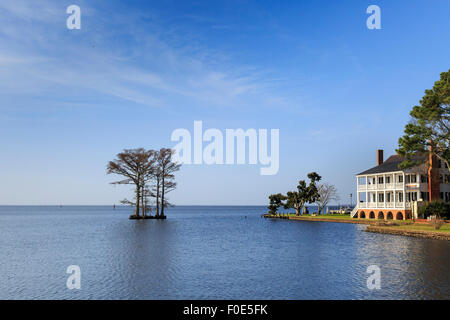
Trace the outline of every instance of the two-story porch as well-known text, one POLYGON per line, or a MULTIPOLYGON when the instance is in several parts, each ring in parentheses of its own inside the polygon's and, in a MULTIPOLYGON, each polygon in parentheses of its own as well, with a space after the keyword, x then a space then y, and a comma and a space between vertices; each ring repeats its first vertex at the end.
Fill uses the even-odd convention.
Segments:
POLYGON ((402 220, 411 218, 412 208, 414 202, 423 197, 426 192, 427 185, 426 176, 418 172, 410 171, 406 171, 399 168, 402 158, 398 156, 391 156, 383 163, 383 154, 382 150, 378 150, 377 157, 377 166, 356 175, 357 189, 357 214, 355 217, 363 218, 384 219, 400 219, 402 220))

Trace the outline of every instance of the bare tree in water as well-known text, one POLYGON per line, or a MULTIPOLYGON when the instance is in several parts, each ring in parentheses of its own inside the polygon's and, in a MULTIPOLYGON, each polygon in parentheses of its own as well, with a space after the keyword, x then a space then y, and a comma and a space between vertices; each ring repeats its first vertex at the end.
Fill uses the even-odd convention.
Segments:
POLYGON ((168 202, 166 194, 175 189, 176 185, 174 173, 180 169, 181 165, 173 162, 172 157, 174 151, 163 147, 160 151, 140 149, 127 149, 117 155, 117 157, 114 161, 110 161, 107 166, 107 174, 116 174, 124 177, 125 179, 113 182, 111 184, 130 184, 135 186, 135 194, 133 200, 124 199, 120 203, 135 206, 134 217, 145 217, 147 213, 151 210, 150 197, 155 198, 155 215, 159 218, 165 218, 164 209, 172 204, 168 202))
MULTIPOLYGON (((176 185, 174 173, 180 169, 181 165, 172 161, 172 157, 174 150, 163 148, 159 150, 157 158, 157 170, 156 170, 158 178, 156 187, 157 195, 157 211, 159 208, 159 189, 160 191, 160 210, 160 216, 164 218, 165 216, 164 209, 171 205, 168 201, 166 197, 167 193, 168 193, 176 188, 176 185)), ((156 214, 159 214, 158 210, 156 214)))
POLYGON ((115 160, 109 162, 107 166, 107 174, 116 174, 124 177, 124 180, 113 182, 113 184, 131 184, 135 186, 135 195, 134 202, 126 200, 121 202, 124 203, 134 204, 135 209, 134 216, 138 217, 142 207, 142 216, 145 216, 145 213, 143 191, 148 180, 155 166, 156 158, 155 151, 151 150, 146 150, 142 148, 136 149, 126 149, 122 152, 118 154, 115 160))

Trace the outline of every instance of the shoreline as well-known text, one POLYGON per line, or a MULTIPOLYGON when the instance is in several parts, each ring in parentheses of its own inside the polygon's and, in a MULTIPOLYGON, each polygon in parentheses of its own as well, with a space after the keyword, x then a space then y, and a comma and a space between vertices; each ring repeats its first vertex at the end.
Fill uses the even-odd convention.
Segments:
POLYGON ((450 233, 435 231, 408 230, 406 230, 394 227, 386 227, 369 225, 364 231, 367 232, 387 234, 405 236, 428 239, 450 241, 450 233))
POLYGON ((340 217, 332 218, 308 217, 287 215, 275 216, 271 216, 266 214, 262 217, 273 219, 281 219, 297 221, 331 222, 340 223, 359 224, 368 225, 363 232, 368 232, 413 237, 427 239, 450 241, 450 232, 437 231, 425 230, 412 230, 402 229, 402 225, 385 226, 381 226, 377 225, 381 220, 370 220, 364 219, 364 220, 353 218, 338 218, 340 217))

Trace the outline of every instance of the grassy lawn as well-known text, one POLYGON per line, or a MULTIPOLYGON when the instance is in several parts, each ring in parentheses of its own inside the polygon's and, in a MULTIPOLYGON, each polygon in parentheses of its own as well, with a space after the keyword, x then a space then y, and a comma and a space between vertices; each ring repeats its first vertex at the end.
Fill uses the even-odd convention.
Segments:
POLYGON ((305 214, 298 216, 294 213, 286 213, 284 214, 282 213, 279 215, 284 216, 299 217, 301 218, 302 217, 314 219, 348 219, 348 220, 352 219, 349 214, 323 214, 314 216, 310 214, 305 214))
POLYGON ((314 216, 310 214, 304 214, 306 215, 302 215, 299 217, 304 217, 320 219, 322 218, 325 219, 352 219, 349 214, 323 214, 314 216))

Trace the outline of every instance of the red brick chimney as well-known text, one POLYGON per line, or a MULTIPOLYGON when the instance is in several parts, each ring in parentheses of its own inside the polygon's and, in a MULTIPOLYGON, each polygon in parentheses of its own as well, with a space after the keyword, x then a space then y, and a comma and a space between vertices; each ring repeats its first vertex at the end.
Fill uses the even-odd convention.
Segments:
POLYGON ((384 160, 383 159, 383 150, 379 149, 377 151, 377 164, 378 166, 382 164, 384 160))
MULTIPOLYGON (((430 153, 429 160, 428 176, 429 180, 428 187, 429 197, 429 201, 438 200, 440 199, 440 190, 439 173, 438 160, 436 156, 430 153)), ((431 146, 430 149, 431 151, 431 146)))

